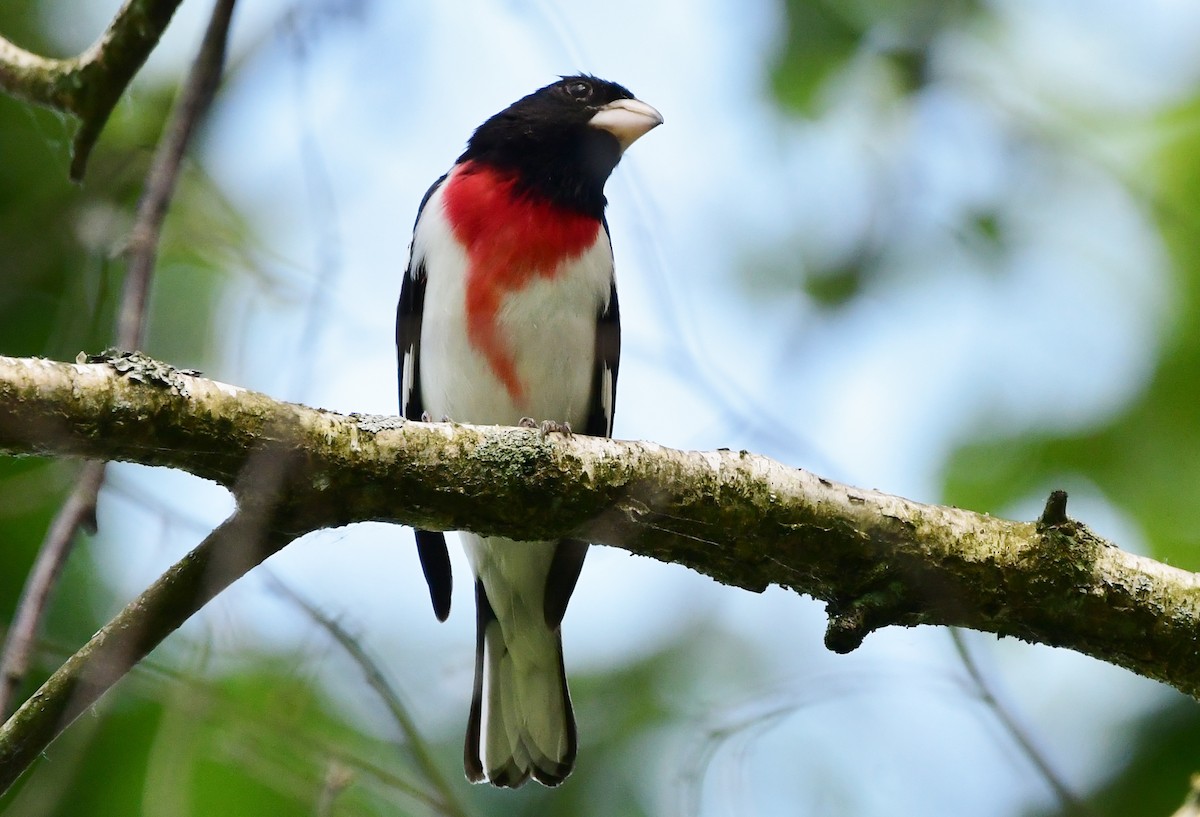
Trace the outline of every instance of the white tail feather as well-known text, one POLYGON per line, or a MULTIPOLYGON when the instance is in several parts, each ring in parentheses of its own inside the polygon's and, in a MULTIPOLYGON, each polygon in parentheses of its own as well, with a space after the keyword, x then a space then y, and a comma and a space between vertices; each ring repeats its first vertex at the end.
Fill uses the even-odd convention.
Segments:
POLYGON ((495 785, 516 787, 531 777, 547 785, 557 785, 571 772, 576 751, 575 726, 564 674, 559 632, 546 624, 543 607, 544 585, 549 563, 542 543, 502 543, 475 539, 476 548, 467 547, 484 592, 477 591, 479 618, 476 690, 477 700, 473 703, 465 750, 468 773, 473 780, 488 779, 495 785))

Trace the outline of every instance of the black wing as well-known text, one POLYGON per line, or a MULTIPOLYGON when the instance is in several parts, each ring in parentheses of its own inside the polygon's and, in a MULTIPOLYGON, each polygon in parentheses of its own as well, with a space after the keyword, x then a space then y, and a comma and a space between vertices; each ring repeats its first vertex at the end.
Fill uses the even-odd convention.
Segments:
POLYGON ((614 277, 611 286, 609 300, 597 323, 592 395, 584 433, 593 436, 611 437, 613 425, 620 351, 620 332, 618 298, 614 277))
MULTIPOLYGON (((611 286, 608 303, 597 319, 592 393, 584 433, 593 436, 610 437, 612 433, 620 350, 620 330, 617 291, 614 277, 611 286)), ((551 629, 559 627, 581 570, 588 546, 586 542, 566 538, 557 546, 548 575, 544 600, 544 616, 551 629)))
MULTIPOLYGON (((410 257, 410 263, 404 277, 397 312, 396 335, 398 359, 399 397, 402 415, 407 419, 421 421, 424 412, 419 371, 421 333, 427 275, 424 262, 410 257)), ((449 613, 452 589, 452 576, 448 552, 443 533, 419 530, 414 530, 420 562, 427 582, 435 614, 440 621, 444 621, 449 613)), ((428 200, 447 177, 442 176, 429 188, 419 206, 417 217, 418 224, 428 200)))

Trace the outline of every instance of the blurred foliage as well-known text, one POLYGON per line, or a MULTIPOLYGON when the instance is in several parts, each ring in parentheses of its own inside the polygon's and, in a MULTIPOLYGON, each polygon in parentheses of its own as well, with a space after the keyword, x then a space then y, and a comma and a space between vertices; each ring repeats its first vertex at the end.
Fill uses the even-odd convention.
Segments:
MULTIPOLYGON (((825 0, 786 0, 787 33, 770 76, 773 95, 784 108, 805 118, 820 119, 842 90, 842 79, 864 65, 871 68, 892 101, 906 105, 931 82, 930 63, 932 48, 942 34, 987 16, 985 6, 968 0, 941 3, 936 0, 908 0, 896 3, 862 0, 840 4, 825 0)), ((805 292, 815 305, 830 309, 840 308, 855 299, 888 259, 884 245, 896 237, 865 236, 861 247, 844 259, 810 268, 803 280, 805 292)), ((982 219, 977 227, 989 227, 982 219)))
MULTIPOLYGON (((1200 504, 1191 500, 1200 475, 1200 287, 1200 105, 1200 96, 1151 122, 1158 145, 1144 169, 1137 171, 1138 189, 1132 189, 1109 168, 1096 167, 1113 176, 1152 215, 1172 262, 1173 324, 1163 327, 1165 338, 1155 371, 1140 395, 1102 425, 1063 432, 1031 428, 1004 437, 984 426, 953 454, 946 466, 945 499, 953 504, 984 510, 1000 510, 1075 475, 1083 477, 1135 520, 1157 558, 1188 569, 1200 569, 1200 504)), ((991 12, 980 4, 915 2, 887 4, 862 1, 848 4, 787 0, 789 38, 771 77, 780 103, 813 118, 822 115, 822 103, 853 60, 874 60, 911 80, 892 86, 893 100, 908 106, 934 77, 899 66, 928 62, 930 46, 955 27, 984 26, 991 12)), ((813 303, 834 309, 854 301, 889 263, 890 243, 899 237, 867 234, 863 245, 840 264, 807 271, 804 286, 813 303)), ((962 227, 979 255, 1015 253, 1017 240, 994 212, 968 213, 962 227)), ((1070 133, 1048 131, 1042 122, 1029 121, 1021 135, 1026 151, 1071 152, 1070 133)))
POLYGON ((966 0, 902 0, 898 3, 879 0, 857 0, 841 3, 830 0, 786 0, 787 34, 771 76, 774 93, 780 102, 802 114, 812 115, 818 112, 831 81, 855 59, 879 59, 895 81, 897 89, 910 94, 925 84, 929 45, 943 29, 961 25, 980 9, 980 4, 966 0))
POLYGON ((780 101, 802 112, 810 112, 814 107, 818 93, 829 79, 852 57, 865 30, 852 4, 825 3, 808 0, 788 0, 787 5, 787 35, 772 78, 775 93, 780 101))
POLYGON ((862 293, 866 271, 865 262, 860 258, 856 258, 850 263, 833 268, 828 267, 813 271, 805 280, 805 292, 813 302, 823 307, 832 309, 848 304, 862 293))
POLYGON ((1154 199, 1149 202, 1173 262, 1176 325, 1165 327, 1168 334, 1152 378, 1139 397, 1103 425, 1060 435, 1033 430, 1015 437, 993 438, 981 437, 960 448, 947 467, 947 499, 967 507, 1000 508, 1071 475, 1082 475, 1136 521, 1156 558, 1192 570, 1200 569, 1200 505, 1195 499, 1200 480, 1200 288, 1200 140, 1200 103, 1199 99, 1166 117, 1162 132, 1167 135, 1151 166, 1154 199))
POLYGON ((1133 817, 1137 815, 1172 815, 1186 796, 1190 776, 1196 771, 1197 735, 1200 731, 1200 714, 1193 700, 1180 698, 1139 722, 1129 724, 1127 765, 1121 772, 1089 797, 1088 807, 1096 817, 1133 817))
MULTIPOLYGON (((139 85, 113 114, 92 159, 87 178, 78 187, 66 180, 73 122, 0 95, 0 326, 0 354, 72 360, 80 350, 97 351, 111 345, 125 265, 121 252, 154 148, 175 94, 175 88, 139 85)), ((47 754, 67 762, 51 763, 28 777, 0 803, 5 814, 128 814, 136 811, 146 783, 143 776, 165 713, 161 702, 141 688, 139 694, 118 694, 100 718, 86 718, 47 754)), ((189 169, 179 185, 179 206, 170 216, 163 239, 145 349, 182 366, 202 367, 214 349, 211 320, 220 283, 228 267, 215 247, 223 237, 246 229, 201 175, 189 169), (219 240, 196 241, 201 233, 219 240)), ((8 622, 44 534, 73 481, 74 464, 3 457, 0 468, 0 617, 8 622)), ((88 545, 103 546, 103 539, 86 542, 82 542, 68 563, 45 624, 45 638, 50 643, 79 645, 103 624, 104 615, 125 602, 98 581, 88 545)), ((0 33, 27 48, 51 55, 62 51, 38 25, 48 17, 35 0, 0 3, 0 33)), ((216 773, 192 775, 199 791, 206 789, 249 808, 262 782, 233 787, 216 773)), ((215 812, 272 814, 278 795, 264 791, 254 809, 217 808, 215 812)), ((24 687, 28 694, 55 666, 37 666, 24 687)))
POLYGON ((76 725, 53 746, 45 763, 38 764, 0 803, 6 815, 49 813, 103 815, 151 814, 312 815, 323 795, 336 801, 338 815, 377 815, 390 804, 405 804, 403 813, 428 814, 419 784, 395 771, 403 755, 399 747, 347 728, 339 713, 331 713, 320 685, 296 673, 296 664, 251 653, 244 671, 210 679, 195 671, 174 675, 153 664, 139 668, 99 719, 76 725), (45 810, 54 801, 58 809, 45 810))
MULTIPOLYGON (((380 713, 369 735, 330 703, 330 691, 311 676, 317 664, 310 654, 276 658, 256 652, 221 659, 242 669, 209 675, 194 665, 200 649, 174 644, 165 660, 186 670, 167 669, 161 650, 136 670, 94 715, 75 724, 0 802, 0 813, 7 815, 86 814, 97 817, 133 814, 312 815, 323 798, 334 802, 336 815, 421 815, 441 813, 437 792, 422 778, 403 744, 377 735, 399 735, 400 729, 380 713)), ((706 622, 659 650, 596 677, 577 672, 572 679, 582 731, 581 750, 590 760, 573 775, 571 785, 553 791, 530 785, 515 792, 468 785, 460 777, 462 726, 456 722, 440 733, 427 732, 428 747, 471 814, 544 815, 647 815, 655 813, 644 789, 633 787, 642 772, 662 763, 657 747, 646 738, 669 725, 678 714, 673 701, 688 700, 698 674, 688 670, 717 647, 737 656, 740 646, 715 633, 706 622)), ((373 692, 362 682, 338 683, 337 695, 359 697, 358 707, 381 713, 373 692)), ((326 653, 319 662, 339 665, 339 657, 326 653)))
MULTIPOLYGON (((425 785, 383 718, 368 731, 335 702, 351 694, 370 701, 371 691, 342 684, 334 693, 312 677, 311 658, 248 654, 221 657, 221 671, 198 671, 199 647, 175 639, 70 730, 0 804, 4 815, 230 814, 313 815, 326 800, 335 815, 431 814, 425 785)), ((986 427, 951 456, 946 472, 946 500, 980 510, 1001 509, 1073 474, 1087 479, 1139 525, 1155 555, 1183 567, 1200 567, 1200 550, 1192 545, 1200 526, 1200 505, 1189 500, 1200 479, 1200 407, 1196 374, 1200 365, 1200 224, 1200 97, 1160 122, 1164 140, 1148 170, 1151 210, 1174 264, 1177 314, 1153 377, 1138 397, 1101 426, 1055 434, 1036 428, 1002 437, 986 427)), ((109 345, 124 267, 120 251, 155 143, 175 92, 142 84, 118 109, 103 135, 81 188, 66 182, 70 123, 0 96, 0 354, 70 358, 109 345)), ((640 815, 657 811, 650 792, 636 781, 663 764, 663 747, 697 676, 690 667, 713 650, 751 674, 753 656, 712 627, 698 625, 658 651, 596 674, 571 673, 586 764, 558 791, 531 786, 515 793, 460 785, 461 723, 427 733, 432 750, 475 814, 640 815)), ((909 101, 929 85, 931 48, 945 32, 976 24, 991 12, 978 2, 785 0, 786 30, 770 79, 779 104, 796 116, 819 117, 843 74, 865 60, 884 70, 896 100, 909 101)), ((166 226, 149 319, 146 351, 178 365, 202 368, 215 350, 213 320, 222 285, 247 263, 253 233, 198 166, 188 166, 166 226)), ((1190 772, 1200 767, 1200 718, 1192 701, 1177 701, 1129 728, 1126 768, 1092 797, 1099 815, 1169 814, 1182 799, 1190 772)), ((43 535, 72 479, 69 464, 0 459, 0 611, 8 618, 43 535)), ((28 691, 123 602, 97 581, 88 547, 104 547, 103 538, 83 543, 69 563, 46 626, 45 641, 63 647, 45 654, 28 691)), ((834 309, 857 299, 887 259, 876 235, 857 253, 807 277, 808 292, 817 303, 834 309)), ((0 32, 34 51, 53 53, 38 0, 0 3, 0 32)), ((1001 251, 1012 238, 995 215, 984 212, 966 226, 989 251, 1001 251)))
MULTIPOLYGON (((1152 199, 1147 202, 1172 261, 1175 322, 1162 328, 1167 335, 1150 381, 1137 397, 1103 425, 1057 434, 1033 428, 1021 434, 998 436, 983 433, 956 451, 945 468, 947 501, 969 507, 1001 508, 1069 478, 1084 477, 1136 523, 1154 557, 1189 570, 1200 570, 1200 504, 1195 501, 1200 479, 1200 269, 1200 111, 1200 98, 1166 114, 1159 125, 1164 137, 1148 169, 1152 199)), ((1089 806, 1102 817, 1172 813, 1182 800, 1189 776, 1200 768, 1200 714, 1193 699, 1178 699, 1129 728, 1127 764, 1118 775, 1090 797, 1089 806)))
MULTIPOLYGON (((1200 420, 1200 184, 1200 93, 1193 99, 1138 124, 1152 136, 1144 165, 1119 178, 1117 169, 1097 163, 1095 169, 1112 176, 1153 221, 1171 263, 1172 320, 1161 327, 1163 337, 1158 358, 1144 388, 1115 413, 1086 428, 1049 429, 1036 425, 1002 432, 983 418, 949 456, 944 471, 944 500, 949 504, 998 513, 1064 484, 1091 484, 1138 528, 1154 557, 1189 570, 1200 570, 1200 420)), ((887 104, 910 107, 936 78, 930 71, 932 47, 949 31, 988 27, 997 10, 985 4, 911 1, 891 4, 866 0, 842 4, 812 0, 786 0, 788 37, 770 79, 778 102, 796 115, 818 120, 843 88, 841 80, 864 62, 891 80, 887 104)), ((1200 716, 1193 701, 1174 699, 1172 703, 1129 729, 1125 769, 1088 800, 1096 815, 1169 815, 1183 801, 1189 775, 1200 767, 1200 716)), ((887 266, 889 242, 870 235, 848 259, 805 271, 804 290, 814 304, 833 310, 853 302, 887 266)), ((1086 130, 1127 126, 1116 113, 1109 122, 1101 114, 1076 132, 1048 129, 1029 109, 1019 137, 1029 150, 1089 156, 1084 144, 1086 130)), ((993 213, 968 216, 960 228, 980 255, 1015 254, 1018 240, 993 213)), ((1071 100, 1068 105, 1085 107, 1085 100, 1071 100)))
MULTIPOLYGON (((19 356, 37 355, 72 361, 80 350, 98 351, 112 344, 124 265, 120 254, 152 152, 174 94, 174 89, 138 87, 135 105, 127 101, 117 108, 94 155, 87 180, 79 187, 66 180, 72 122, 0 95, 0 280, 0 353, 19 356)), ((210 348, 210 313, 218 282, 218 267, 197 256, 196 241, 172 241, 186 222, 218 206, 199 186, 185 181, 180 194, 188 199, 206 199, 173 216, 161 253, 160 275, 153 292, 154 306, 167 305, 170 312, 156 310, 151 318, 146 351, 184 366, 202 367, 210 348)), ((11 612, 45 530, 71 483, 71 466, 40 461, 0 458, 0 531, 7 546, 0 548, 0 611, 11 612)), ((57 49, 35 25, 44 18, 33 1, 0 4, 0 32, 36 51, 55 54, 57 49)), ((62 591, 66 595, 83 601, 94 588, 94 582, 83 581, 62 591)), ((71 630, 71 636, 90 635, 100 622, 93 620, 71 630)), ((75 578, 85 580, 89 571, 83 569, 75 578)))

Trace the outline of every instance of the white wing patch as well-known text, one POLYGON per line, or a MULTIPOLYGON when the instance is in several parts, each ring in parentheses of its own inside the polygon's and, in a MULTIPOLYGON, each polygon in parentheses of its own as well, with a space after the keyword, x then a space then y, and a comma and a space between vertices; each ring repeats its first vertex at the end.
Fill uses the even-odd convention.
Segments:
POLYGON ((402 404, 401 409, 402 414, 406 412, 413 390, 416 365, 415 345, 410 344, 403 352, 403 363, 401 383, 402 404))
POLYGON ((600 388, 600 398, 606 424, 606 436, 611 437, 613 430, 615 385, 614 380, 614 369, 607 364, 603 366, 600 388))

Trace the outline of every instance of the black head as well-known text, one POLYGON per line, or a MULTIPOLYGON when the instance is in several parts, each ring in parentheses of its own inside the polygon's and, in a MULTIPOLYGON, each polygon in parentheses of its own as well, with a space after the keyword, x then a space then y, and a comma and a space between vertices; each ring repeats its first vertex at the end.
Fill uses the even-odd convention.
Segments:
POLYGON ((486 121, 475 131, 459 161, 472 160, 513 172, 519 188, 528 193, 543 196, 566 208, 601 216, 605 205, 603 186, 625 150, 636 139, 663 121, 656 110, 634 98, 629 90, 618 84, 583 75, 566 77, 528 95, 486 121))

